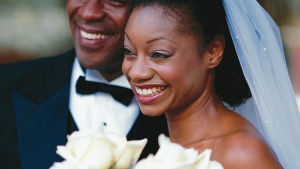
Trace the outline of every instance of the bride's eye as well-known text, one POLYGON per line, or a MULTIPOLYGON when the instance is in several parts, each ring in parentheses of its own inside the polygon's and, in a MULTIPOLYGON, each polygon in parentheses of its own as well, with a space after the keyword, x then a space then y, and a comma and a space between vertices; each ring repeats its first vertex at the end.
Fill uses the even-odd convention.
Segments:
POLYGON ((134 55, 136 54, 129 49, 125 47, 123 49, 123 53, 125 56, 128 55, 134 55))
POLYGON ((156 58, 168 58, 172 56, 169 54, 165 54, 158 52, 154 52, 151 57, 156 58))

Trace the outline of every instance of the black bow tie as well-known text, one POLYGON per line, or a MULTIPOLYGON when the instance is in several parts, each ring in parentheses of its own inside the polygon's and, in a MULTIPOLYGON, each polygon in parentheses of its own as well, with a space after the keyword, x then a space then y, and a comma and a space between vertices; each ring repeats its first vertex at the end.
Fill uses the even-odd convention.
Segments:
POLYGON ((111 94, 111 95, 114 99, 127 106, 128 106, 131 101, 134 94, 133 93, 131 89, 126 88, 118 86, 110 85, 103 83, 88 81, 85 80, 85 77, 81 76, 80 76, 76 84, 76 92, 79 94, 92 94, 98 92, 103 92, 111 94))

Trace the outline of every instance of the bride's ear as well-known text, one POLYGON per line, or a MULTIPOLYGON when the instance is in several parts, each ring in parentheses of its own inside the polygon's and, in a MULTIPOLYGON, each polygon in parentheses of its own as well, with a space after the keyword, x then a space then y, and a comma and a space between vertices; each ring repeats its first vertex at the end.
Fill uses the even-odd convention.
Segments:
POLYGON ((210 56, 209 64, 209 68, 216 68, 214 67, 218 66, 222 59, 224 53, 225 45, 225 39, 223 35, 221 34, 218 35, 217 34, 211 43, 210 43, 208 47, 208 51, 210 56))

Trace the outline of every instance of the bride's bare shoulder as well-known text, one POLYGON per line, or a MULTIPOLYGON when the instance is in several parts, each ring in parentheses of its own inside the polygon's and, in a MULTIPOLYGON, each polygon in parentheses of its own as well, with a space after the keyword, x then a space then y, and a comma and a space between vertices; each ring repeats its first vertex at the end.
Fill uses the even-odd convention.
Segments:
POLYGON ((267 169, 272 168, 276 169, 278 168, 282 168, 279 163, 276 156, 270 147, 263 139, 259 134, 251 132, 238 131, 227 135, 220 139, 218 146, 218 150, 214 156, 221 161, 225 168, 241 168, 245 169, 250 168, 248 169, 258 168, 262 169, 266 168, 267 169))

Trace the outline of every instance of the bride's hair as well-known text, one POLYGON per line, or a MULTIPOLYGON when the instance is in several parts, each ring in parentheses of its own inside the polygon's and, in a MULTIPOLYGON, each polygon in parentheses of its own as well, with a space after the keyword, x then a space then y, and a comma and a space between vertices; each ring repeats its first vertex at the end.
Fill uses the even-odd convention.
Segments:
POLYGON ((243 74, 235 49, 232 41, 225 17, 225 12, 222 4, 222 0, 133 0, 130 10, 132 10, 136 7, 164 7, 164 15, 171 16, 181 23, 178 29, 183 32, 191 31, 203 38, 204 46, 209 44, 218 34, 223 34, 226 40, 226 45, 222 61, 215 69, 215 78, 214 85, 216 93, 222 101, 233 107, 238 106, 251 96, 251 93, 243 74))

